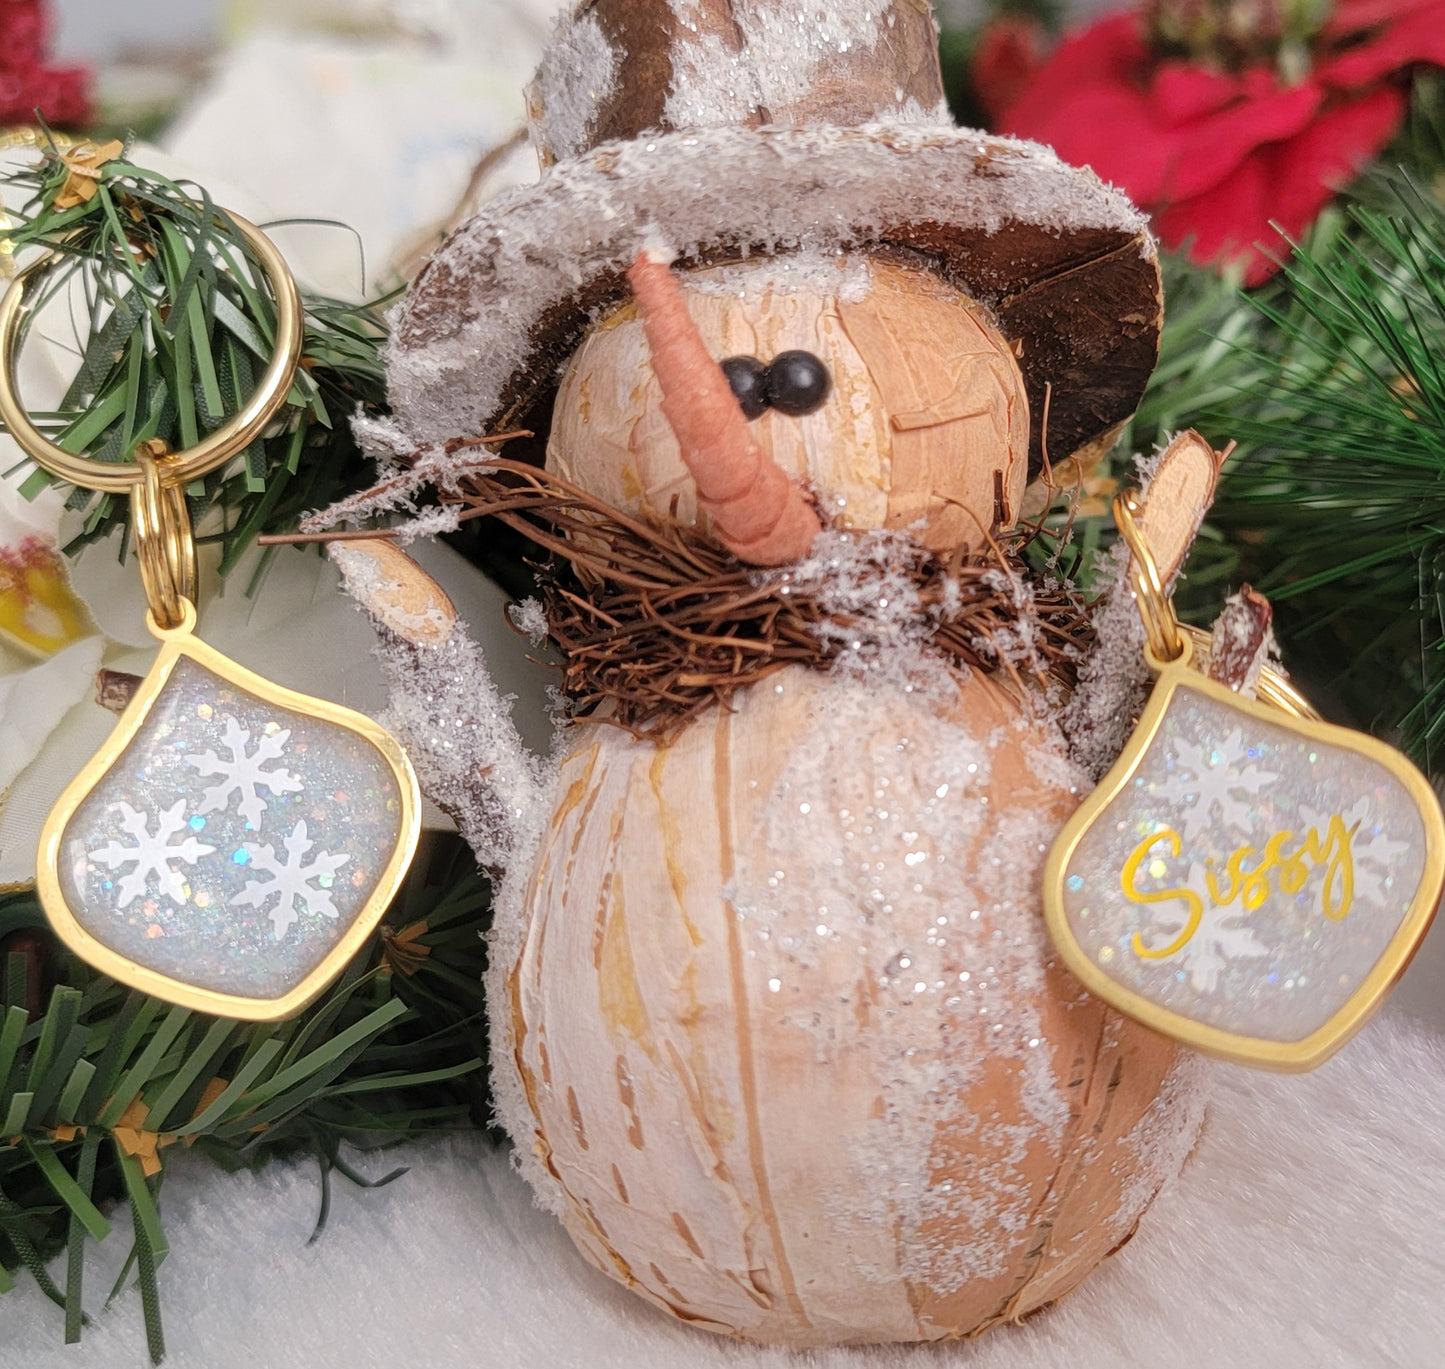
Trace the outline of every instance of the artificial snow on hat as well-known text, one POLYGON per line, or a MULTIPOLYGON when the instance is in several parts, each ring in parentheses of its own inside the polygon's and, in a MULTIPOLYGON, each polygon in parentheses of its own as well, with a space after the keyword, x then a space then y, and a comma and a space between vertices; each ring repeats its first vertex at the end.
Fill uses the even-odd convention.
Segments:
POLYGON ((1163 304, 1156 249, 1144 214, 1090 171, 1068 166, 1044 146, 955 127, 944 102, 934 20, 927 0, 868 0, 824 7, 819 0, 585 0, 559 21, 529 94, 529 118, 544 172, 539 183, 498 197, 440 246, 400 305, 387 357, 394 416, 420 445, 525 425, 545 438, 561 368, 591 325, 628 294, 624 273, 643 245, 665 242, 687 268, 765 253, 875 249, 909 252, 988 310, 1018 359, 1031 407, 1030 470, 1101 450, 1134 410, 1157 356, 1163 304))

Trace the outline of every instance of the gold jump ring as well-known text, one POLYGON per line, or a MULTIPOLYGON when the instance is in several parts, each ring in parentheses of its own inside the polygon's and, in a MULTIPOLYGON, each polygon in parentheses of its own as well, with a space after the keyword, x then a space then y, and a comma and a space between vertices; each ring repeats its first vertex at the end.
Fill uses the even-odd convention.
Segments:
MULTIPOLYGON (((288 397, 301 354, 303 337, 302 311, 296 285, 281 253, 259 229, 238 214, 227 215, 251 247, 276 301, 276 349, 254 392, 236 414, 194 446, 165 459, 164 483, 179 487, 219 467, 258 438, 288 397)), ((112 493, 130 493, 144 484, 148 478, 141 460, 113 462, 70 453, 45 437, 31 422, 18 393, 15 376, 21 331, 28 313, 27 289, 62 258, 52 251, 26 266, 14 277, 0 302, 0 419, 25 453, 51 474, 82 487, 112 493)))
POLYGON ((143 478, 131 490, 131 526, 148 605, 156 626, 167 629, 177 627, 183 620, 186 604, 195 605, 197 578, 195 548, 183 486, 176 482, 167 468, 173 459, 142 449, 137 451, 137 464, 143 478))
POLYGON ((1188 648, 1183 638, 1155 558, 1134 516, 1139 507, 1131 491, 1119 491, 1113 502, 1113 514, 1117 527, 1131 554, 1130 577, 1146 632, 1148 653, 1161 664, 1177 661, 1188 648))

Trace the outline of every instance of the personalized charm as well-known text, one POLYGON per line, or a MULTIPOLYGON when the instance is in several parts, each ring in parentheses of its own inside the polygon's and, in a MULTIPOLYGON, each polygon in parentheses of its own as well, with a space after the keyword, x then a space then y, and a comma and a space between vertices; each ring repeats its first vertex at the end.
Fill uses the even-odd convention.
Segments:
POLYGON ((1045 903, 1050 932, 1072 972, 1094 993, 1145 1024, 1215 1055, 1267 1068, 1307 1070, 1322 1062, 1362 1025, 1410 960, 1436 909, 1445 875, 1445 835, 1439 806, 1425 778, 1397 751, 1367 736, 1248 698, 1191 668, 1191 640, 1176 631, 1177 655, 1163 668, 1134 734, 1113 768, 1061 831, 1045 868, 1045 903))
POLYGON ((286 401, 301 351, 300 309, 294 283, 277 251, 254 227, 234 216, 275 294, 277 351, 246 407, 196 446, 175 454, 156 441, 140 444, 130 461, 102 461, 58 448, 34 428, 16 394, 13 374, 28 284, 54 262, 44 257, 18 274, 0 305, 0 418, 25 451, 50 472, 74 483, 131 497, 131 530, 149 605, 149 628, 163 644, 149 673, 107 742, 64 792, 42 828, 36 890, 57 934, 74 952, 116 980, 184 1006, 234 1019, 273 1020, 298 1012, 355 956, 396 892, 418 840, 420 804, 416 779, 401 746, 362 714, 271 684, 195 638, 196 564, 184 488, 248 447, 286 401))

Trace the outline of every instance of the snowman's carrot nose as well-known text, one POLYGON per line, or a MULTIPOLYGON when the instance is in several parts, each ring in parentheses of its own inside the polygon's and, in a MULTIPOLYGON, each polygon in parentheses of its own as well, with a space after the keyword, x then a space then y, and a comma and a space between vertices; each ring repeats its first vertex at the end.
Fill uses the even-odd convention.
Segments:
POLYGON ((687 310, 676 280, 665 263, 645 251, 639 254, 628 273, 651 352, 651 364, 663 392, 662 410, 680 445, 682 456, 696 484, 700 502, 724 545, 742 560, 759 565, 780 565, 803 557, 822 526, 800 487, 764 452, 754 436, 719 364, 711 355, 687 310))

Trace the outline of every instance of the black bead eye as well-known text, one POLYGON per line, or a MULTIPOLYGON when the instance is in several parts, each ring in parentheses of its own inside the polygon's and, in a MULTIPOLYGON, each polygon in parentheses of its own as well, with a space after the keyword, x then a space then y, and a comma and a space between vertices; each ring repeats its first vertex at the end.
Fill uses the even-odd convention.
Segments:
POLYGON ((734 356, 721 361, 722 369, 745 417, 751 421, 761 416, 768 406, 768 386, 769 370, 760 359, 749 356, 734 356))
POLYGON ((827 398, 831 384, 827 368, 819 358, 807 351, 793 350, 777 354, 768 369, 768 400, 772 407, 785 414, 797 417, 813 413, 821 407, 827 398))

